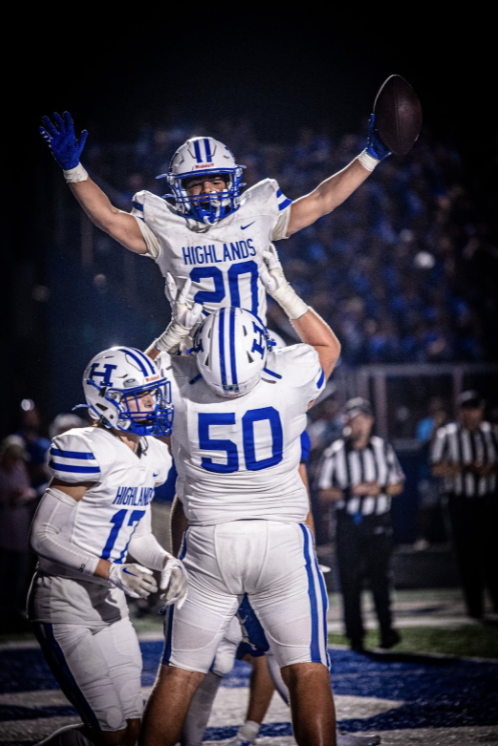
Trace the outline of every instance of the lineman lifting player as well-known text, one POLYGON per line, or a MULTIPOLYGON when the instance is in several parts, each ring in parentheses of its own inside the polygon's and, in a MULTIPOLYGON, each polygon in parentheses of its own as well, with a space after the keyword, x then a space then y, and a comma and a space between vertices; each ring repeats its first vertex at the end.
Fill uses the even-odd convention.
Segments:
MULTIPOLYGON (((42 132, 76 197, 93 222, 132 252, 151 256, 159 265, 164 276, 170 275, 166 291, 172 301, 176 296, 175 286, 180 278, 188 277, 188 295, 181 311, 175 315, 176 329, 168 329, 168 350, 175 334, 183 339, 199 318, 200 303, 208 313, 230 306, 249 309, 264 319, 266 315, 265 287, 270 290, 268 272, 262 263, 266 260, 271 274, 279 275, 278 258, 267 249, 270 241, 284 238, 309 225, 341 204, 368 176, 389 151, 377 134, 372 116, 366 149, 344 169, 323 182, 309 194, 293 202, 286 198, 273 180, 262 181, 240 195, 242 171, 227 148, 212 138, 193 138, 181 146, 173 158, 167 178, 173 191, 173 204, 147 192, 135 194, 132 214, 115 209, 78 161, 86 139, 86 132, 76 139, 71 118, 67 113, 62 117, 54 114, 54 123, 45 117, 42 132)), ((333 720, 319 726, 315 717, 298 717, 307 709, 306 698, 297 697, 293 706, 296 735, 300 743, 332 743, 335 739, 333 720), (316 739, 312 731, 318 727, 325 739, 316 739)), ((161 715, 157 723, 154 711, 157 697, 148 710, 146 742, 162 740, 161 715)), ((272 290, 281 291, 279 302, 286 307, 288 301, 294 302, 288 284, 279 280, 272 290)), ((168 738, 181 721, 183 706, 178 701, 168 729, 168 738)), ((315 663, 322 662, 326 643, 317 630, 315 663)), ((319 585, 319 575, 311 552, 308 559, 313 582, 319 585)), ((219 368, 222 386, 237 386, 231 364, 231 383, 219 368)), ((244 458, 255 456, 257 444, 244 443, 244 458)), ((320 699, 329 704, 321 711, 326 720, 326 710, 333 712, 330 696, 323 690, 320 699)), ((309 318, 298 325, 307 340, 309 318)), ((296 676, 292 679, 291 694, 302 685, 296 676)), ((298 316, 289 315, 294 319, 310 315, 306 306, 298 316)), ((170 616, 170 628, 173 637, 172 652, 175 656, 174 627, 170 616)), ((303 396, 313 396, 311 382, 303 396)), ((269 418, 273 438, 276 423, 269 418)), ((314 673, 314 685, 323 677, 314 673)), ((273 619, 269 626, 285 623, 273 619)), ((217 322, 220 327, 220 314, 215 314, 217 322)), ((165 671, 171 668, 165 658, 165 671)), ((323 368, 331 369, 331 360, 323 368)))

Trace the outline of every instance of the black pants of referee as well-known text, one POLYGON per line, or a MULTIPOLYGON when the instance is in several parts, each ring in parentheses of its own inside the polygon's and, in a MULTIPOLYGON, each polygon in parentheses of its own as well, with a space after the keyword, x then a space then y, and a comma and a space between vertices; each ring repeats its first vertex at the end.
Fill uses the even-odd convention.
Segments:
POLYGON ((482 617, 484 609, 484 589, 488 590, 494 609, 498 614, 498 496, 467 498, 454 495, 448 495, 448 509, 451 527, 453 544, 460 575, 468 615, 475 618, 482 617))
POLYGON ((368 580, 373 597, 375 608, 379 623, 381 641, 388 638, 392 631, 390 558, 392 551, 392 530, 389 516, 361 516, 361 522, 355 522, 354 516, 338 511, 336 529, 336 549, 344 612, 345 632, 352 645, 361 645, 365 634, 361 610, 361 595, 364 578, 368 580))

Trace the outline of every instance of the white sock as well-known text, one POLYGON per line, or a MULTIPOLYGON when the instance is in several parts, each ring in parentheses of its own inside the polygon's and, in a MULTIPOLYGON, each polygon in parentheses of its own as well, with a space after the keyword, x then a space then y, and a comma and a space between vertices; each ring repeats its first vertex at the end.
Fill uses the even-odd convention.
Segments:
POLYGON ((205 677, 202 683, 197 690, 191 703, 181 736, 181 746, 201 746, 205 729, 209 719, 216 694, 223 677, 217 675, 210 671, 205 677))
POLYGON ((251 743, 255 742, 257 736, 260 728, 261 724, 254 721, 247 720, 239 729, 237 735, 238 737, 248 741, 251 743))

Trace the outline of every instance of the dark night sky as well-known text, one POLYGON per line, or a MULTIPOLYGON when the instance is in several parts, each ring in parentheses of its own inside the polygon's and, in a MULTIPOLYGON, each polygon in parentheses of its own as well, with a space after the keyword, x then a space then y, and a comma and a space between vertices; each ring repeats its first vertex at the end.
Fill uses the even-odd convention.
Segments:
POLYGON ((26 156, 43 158, 36 127, 42 114, 57 110, 70 109, 77 122, 107 137, 132 140, 144 112, 159 122, 179 106, 195 121, 208 121, 227 114, 246 115, 257 120, 260 131, 272 138, 292 136, 298 126, 328 120, 340 131, 357 129, 367 119, 377 88, 390 73, 400 73, 412 83, 423 103, 426 122, 443 132, 452 131, 462 142, 469 143, 482 131, 486 138, 496 126, 493 114, 495 106, 494 59, 485 20, 464 18, 447 26, 419 14, 399 22, 391 17, 379 20, 371 8, 364 12, 317 14, 307 20, 295 17, 265 23, 253 10, 244 24, 218 5, 216 12, 162 11, 147 5, 145 22, 134 16, 118 17, 119 27, 91 20, 90 12, 67 33, 53 32, 45 16, 43 32, 23 52, 23 71, 14 74, 17 104, 13 111, 21 114, 26 156))

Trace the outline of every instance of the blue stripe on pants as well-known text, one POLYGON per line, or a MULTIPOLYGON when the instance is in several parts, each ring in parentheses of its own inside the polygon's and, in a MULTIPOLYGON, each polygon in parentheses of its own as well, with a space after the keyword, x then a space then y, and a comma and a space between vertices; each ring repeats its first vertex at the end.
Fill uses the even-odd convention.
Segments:
POLYGON ((308 577, 308 594, 310 599, 311 619, 311 638, 310 653, 312 662, 323 663, 320 652, 319 641, 319 619, 318 606, 312 567, 312 554, 310 550, 310 536, 306 526, 300 524, 304 539, 304 554, 306 562, 306 569, 308 577))
POLYGON ((63 651, 55 638, 52 625, 47 623, 33 623, 34 631, 46 659, 63 692, 77 710, 83 722, 92 727, 100 730, 100 725, 94 713, 77 684, 65 658, 63 651))

